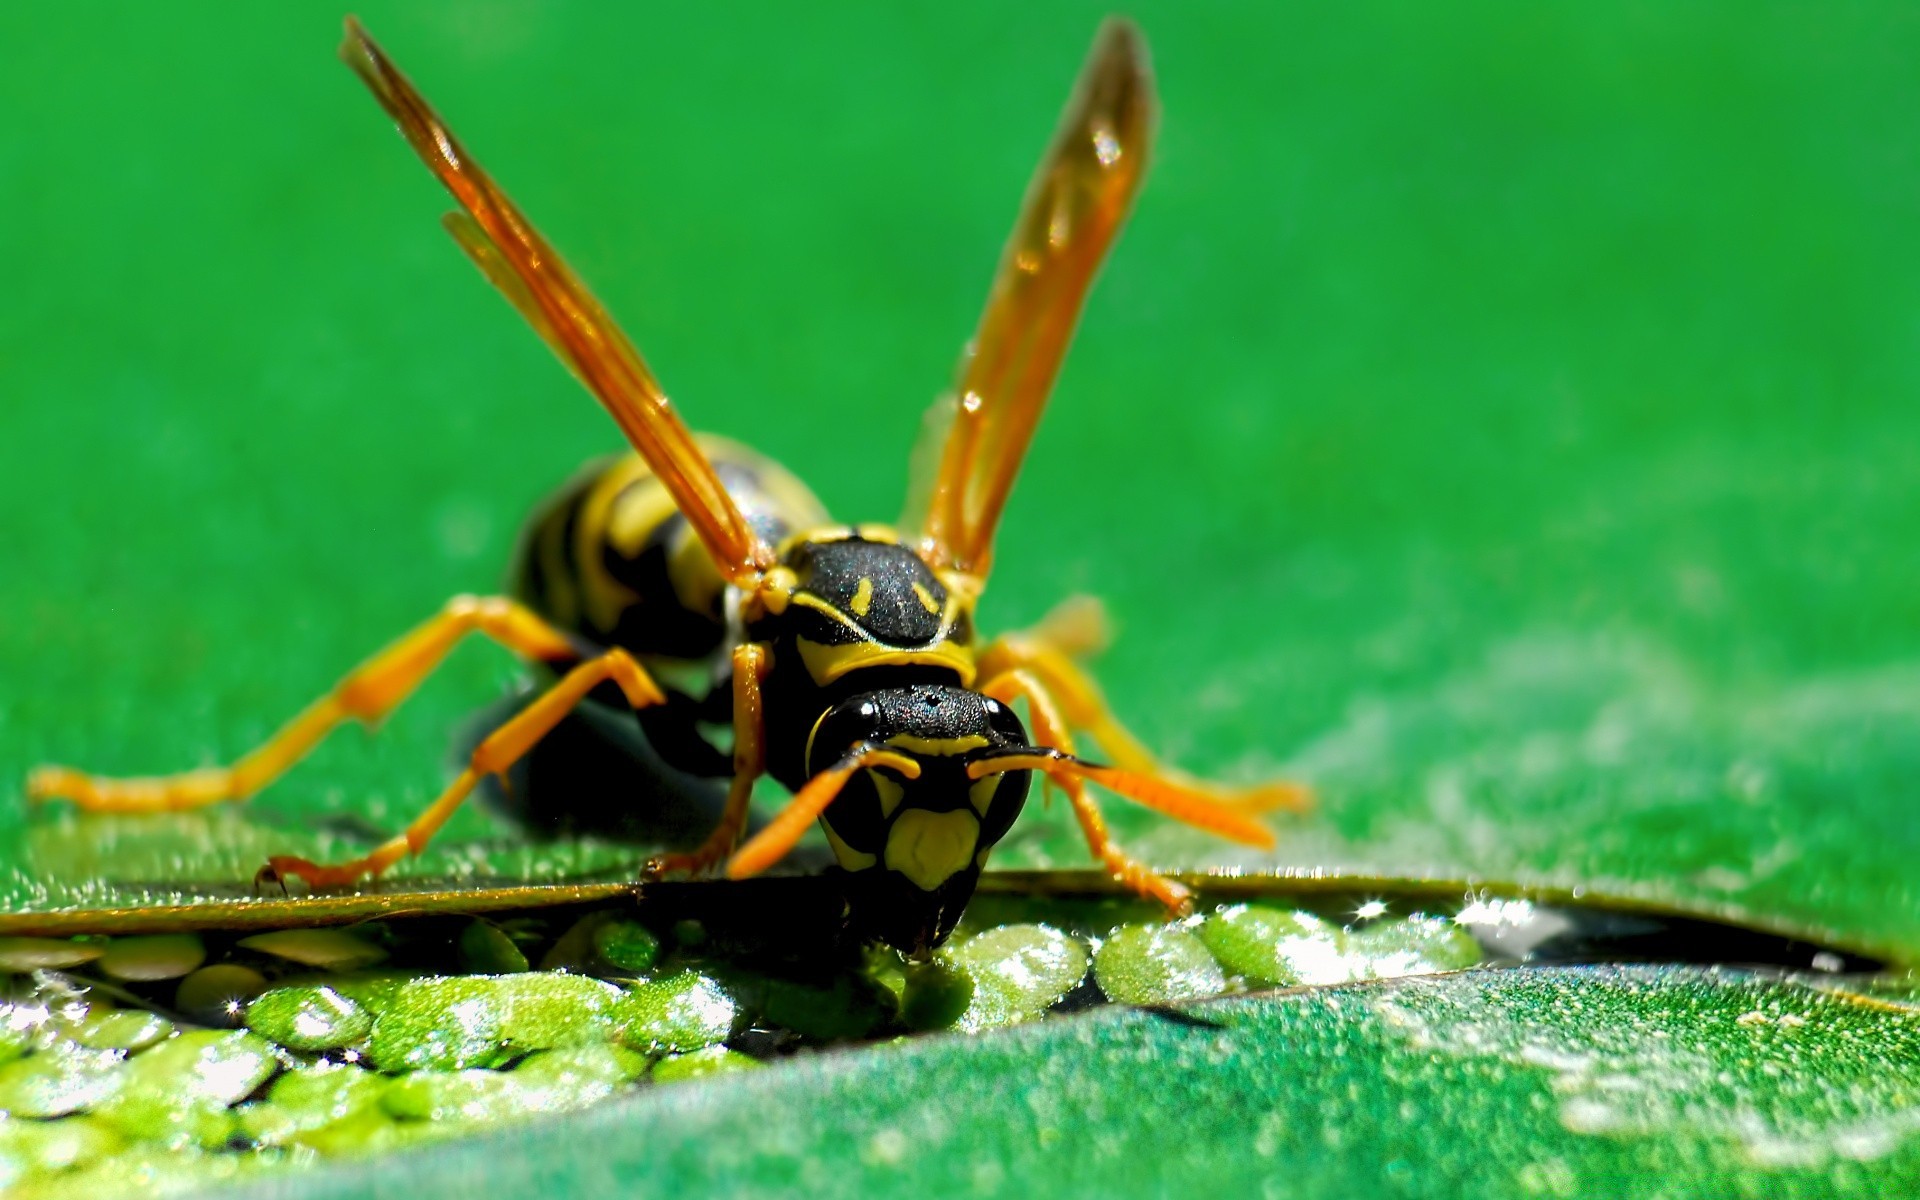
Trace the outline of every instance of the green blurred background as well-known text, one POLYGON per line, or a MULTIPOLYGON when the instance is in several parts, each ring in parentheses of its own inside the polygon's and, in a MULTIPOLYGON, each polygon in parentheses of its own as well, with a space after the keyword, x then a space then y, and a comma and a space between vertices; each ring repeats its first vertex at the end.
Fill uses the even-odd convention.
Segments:
MULTIPOLYGON (((1910 552, 1920 504, 1920 11, 1898 5, 1140 6, 1167 107, 1153 180, 1100 285, 1006 521, 986 623, 1020 624, 1075 589, 1106 597, 1122 632, 1101 673, 1124 716, 1181 764, 1236 779, 1286 770, 1320 784, 1322 811, 1288 827, 1279 862, 1585 882, 1755 910, 1919 948, 1920 600, 1910 552)), ((451 593, 496 587, 522 514, 615 431, 435 227, 447 202, 333 53, 342 12, 332 4, 9 8, 0 154, 0 384, 0 828, 18 829, 18 778, 43 758, 142 773, 230 758, 451 593)), ((746 438, 801 471, 840 515, 887 520, 899 509, 907 446, 974 320, 1007 227, 1101 11, 1096 5, 795 8, 364 3, 359 15, 622 319, 695 426, 746 438)), ((375 740, 347 732, 255 807, 288 829, 343 811, 391 828, 438 790, 452 727, 519 676, 498 651, 469 649, 375 740)), ((1133 842, 1163 862, 1254 861, 1188 832, 1127 815, 1133 842)), ((90 844, 90 827, 55 812, 16 839, 15 904, 52 847, 90 844)), ((1058 811, 1027 821, 1004 860, 1083 862, 1058 811)), ((471 813, 448 845, 500 832, 471 813)))

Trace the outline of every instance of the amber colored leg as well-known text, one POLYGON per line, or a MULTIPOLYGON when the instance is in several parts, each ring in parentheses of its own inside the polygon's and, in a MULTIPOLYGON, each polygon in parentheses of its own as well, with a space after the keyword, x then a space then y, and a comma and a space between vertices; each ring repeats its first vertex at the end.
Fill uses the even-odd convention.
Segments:
MULTIPOLYGON (((1046 781, 1060 788, 1067 796, 1090 848, 1116 880, 1141 896, 1161 902, 1176 917, 1191 913, 1191 892, 1187 888, 1152 871, 1149 867, 1126 855, 1115 842, 1100 811, 1078 778, 1048 776, 1046 781)), ((989 679, 980 689, 986 694, 1009 704, 1021 696, 1027 699, 1036 742, 1072 755, 1074 748, 1069 728, 1049 688, 1031 673, 1016 669, 989 679)))
POLYGON ((1257 811, 1280 809, 1303 812, 1312 806, 1312 791, 1304 784, 1288 781, 1242 786, 1203 782, 1161 763, 1113 714, 1091 676, 1073 658, 1104 643, 1104 619, 1095 600, 1076 596, 1062 603, 1033 630, 1001 636, 980 651, 979 670, 984 678, 1022 669, 1046 687, 1057 702, 1067 725, 1093 736, 1112 765, 1135 774, 1164 778, 1185 788, 1257 811))
POLYGON ((764 713, 760 684, 771 664, 767 647, 754 643, 744 643, 734 649, 732 660, 734 703, 734 773, 722 818, 707 839, 693 851, 660 856, 647 864, 646 874, 651 878, 680 873, 699 875, 708 873, 731 854, 745 829, 755 782, 764 770, 764 713))
POLYGON ((919 763, 903 754, 864 742, 834 765, 812 776, 772 820, 734 854, 727 865, 727 877, 738 880, 757 875, 782 859, 834 801, 849 778, 861 770, 883 765, 910 779, 920 776, 919 763))
POLYGON ((1043 643, 1074 660, 1084 660, 1099 656, 1111 643, 1112 633, 1104 605, 1096 596, 1077 594, 1062 599, 1031 628, 1021 632, 1023 637, 1043 643))
MULTIPOLYGON (((574 658, 576 651, 566 637, 527 608, 507 599, 463 596, 451 600, 442 611, 352 671, 328 694, 305 709, 264 744, 231 765, 151 778, 103 778, 63 766, 41 766, 30 774, 26 791, 31 802, 65 798, 87 811, 147 813, 190 809, 224 801, 244 801, 290 768, 345 719, 376 723, 410 695, 465 636, 476 631, 524 657, 539 660, 574 658)), ((651 703, 661 699, 650 680, 644 694, 651 703)))
POLYGON ((576 666, 552 687, 481 742, 470 757, 468 766, 406 830, 369 854, 349 862, 328 866, 291 856, 272 856, 262 879, 297 877, 316 887, 345 885, 365 876, 379 874, 404 857, 420 852, 485 776, 503 774, 576 707, 596 687, 610 680, 618 684, 636 709, 662 701, 658 687, 626 651, 617 649, 576 666))

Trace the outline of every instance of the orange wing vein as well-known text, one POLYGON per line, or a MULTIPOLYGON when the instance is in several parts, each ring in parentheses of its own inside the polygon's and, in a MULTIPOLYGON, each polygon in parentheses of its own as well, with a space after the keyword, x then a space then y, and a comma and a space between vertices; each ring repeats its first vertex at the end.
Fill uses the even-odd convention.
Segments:
POLYGON ((995 529, 1071 339, 1085 296, 1143 181, 1156 115, 1154 90, 1142 35, 1125 20, 1109 19, 1100 30, 1057 135, 1033 179, 954 389, 936 408, 934 419, 945 426, 941 449, 921 461, 935 469, 910 500, 903 527, 920 529, 920 549, 931 564, 983 580, 989 569, 995 529))
POLYGON ((741 513, 635 348, 566 264, 463 147, 355 19, 348 18, 340 56, 366 83, 420 157, 466 211, 446 217, 448 231, 573 373, 597 397, 670 492, 724 577, 737 585, 750 586, 775 558, 741 513))

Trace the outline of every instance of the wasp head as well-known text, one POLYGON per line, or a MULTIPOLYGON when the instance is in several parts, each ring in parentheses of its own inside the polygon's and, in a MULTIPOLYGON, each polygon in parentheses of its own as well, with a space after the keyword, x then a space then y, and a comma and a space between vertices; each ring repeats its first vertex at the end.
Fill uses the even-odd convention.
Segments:
POLYGON ((971 778, 968 764, 1023 747, 1027 734, 1013 710, 991 698, 952 686, 924 684, 873 691, 854 696, 830 708, 815 728, 808 747, 809 773, 829 771, 856 749, 881 749, 880 760, 851 774, 821 819, 839 864, 848 873, 850 917, 856 931, 911 954, 924 953, 946 940, 970 897, 991 848, 1003 837, 1025 804, 1030 772, 1017 769, 971 778))

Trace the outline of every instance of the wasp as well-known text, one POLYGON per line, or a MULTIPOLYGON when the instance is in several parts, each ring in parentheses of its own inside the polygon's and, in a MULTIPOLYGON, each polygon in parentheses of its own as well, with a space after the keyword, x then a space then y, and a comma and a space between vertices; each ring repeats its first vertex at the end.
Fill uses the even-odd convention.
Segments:
POLYGON ((456 242, 619 425, 633 452, 590 469, 533 518, 515 559, 510 597, 462 597, 357 668, 263 744, 231 765, 154 778, 109 779, 54 765, 32 773, 30 798, 65 798, 90 811, 160 812, 248 798, 279 776, 343 721, 377 722, 400 704, 468 634, 481 634, 549 672, 544 691, 480 742, 457 777, 402 833, 354 860, 329 864, 272 856, 261 877, 319 888, 349 886, 419 852, 484 779, 503 774, 590 697, 627 706, 639 717, 716 711, 733 727, 730 753, 700 739, 697 721, 643 723, 665 758, 684 750, 728 786, 719 823, 698 847, 652 860, 646 875, 755 875, 776 864, 817 821, 845 878, 849 928, 905 951, 924 953, 950 935, 993 848, 1020 815, 1035 774, 1065 796, 1093 854, 1126 886, 1181 913, 1189 894, 1120 850, 1087 789, 1091 783, 1204 830, 1257 847, 1273 843, 1259 812, 1307 803, 1306 789, 1287 782, 1235 789, 1198 782, 1160 764, 1116 719, 1078 659, 1102 640, 1098 605, 1081 598, 1027 631, 983 641, 974 625, 1000 519, 1091 285, 1143 182, 1158 108, 1144 44, 1133 25, 1115 18, 1102 25, 1056 136, 1034 177, 953 387, 936 406, 905 516, 898 526, 835 524, 800 480, 742 444, 690 433, 638 351, 571 270, 354 19, 340 51, 459 207, 443 223, 456 242), (765 774, 789 789, 792 799, 745 843, 754 784, 765 774), (1097 740, 1111 766, 1078 756, 1075 731, 1097 740))

